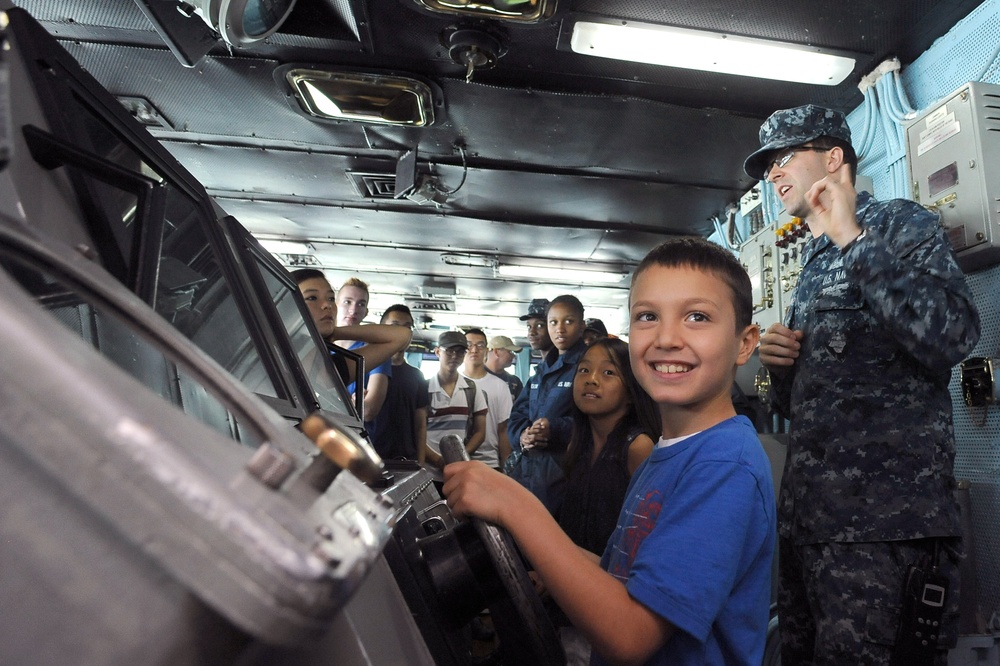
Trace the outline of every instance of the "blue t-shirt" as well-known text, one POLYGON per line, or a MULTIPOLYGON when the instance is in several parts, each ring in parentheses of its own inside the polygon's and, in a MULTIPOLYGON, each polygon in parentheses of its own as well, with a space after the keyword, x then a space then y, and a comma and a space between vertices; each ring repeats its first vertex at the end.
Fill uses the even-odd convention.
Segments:
MULTIPOLYGON (((659 445, 633 476, 619 519, 600 564, 625 584, 630 595, 678 629, 647 663, 652 664, 691 665, 760 665, 762 658, 769 618, 771 566, 776 536, 775 504, 771 468, 755 431, 747 418, 739 415, 667 447, 659 445)), ((591 664, 606 663, 595 652, 591 664)))
MULTIPOLYGON (((391 358, 371 369, 367 370, 365 374, 364 387, 367 388, 369 378, 375 374, 384 374, 391 379, 392 376, 391 358)), ((367 344, 361 341, 354 341, 348 348, 348 350, 355 350, 367 344)), ((356 381, 349 384, 347 388, 349 394, 355 393, 356 381)))
MULTIPOLYGON (((370 377, 375 374, 383 374, 391 379, 392 375, 391 357, 381 364, 376 366, 365 373, 363 384, 364 389, 367 389, 370 377)), ((348 348, 348 350, 354 350, 364 346, 367 343, 360 341, 354 341, 348 348)), ((347 390, 350 395, 354 395, 356 388, 357 380, 347 385, 347 390)), ((365 428, 370 432, 375 426, 375 421, 365 420, 365 428)))

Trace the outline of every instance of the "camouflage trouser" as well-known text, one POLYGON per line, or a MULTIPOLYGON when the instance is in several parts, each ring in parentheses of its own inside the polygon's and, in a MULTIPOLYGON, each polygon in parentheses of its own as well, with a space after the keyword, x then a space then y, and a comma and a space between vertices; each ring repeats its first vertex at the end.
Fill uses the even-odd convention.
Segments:
POLYGON ((786 539, 779 539, 779 586, 777 598, 782 649, 782 666, 802 666, 889 665, 898 630, 902 590, 908 566, 930 561, 936 540, 941 544, 939 571, 949 577, 950 585, 936 664, 943 666, 947 663, 947 647, 953 647, 957 638, 958 618, 959 564, 962 558, 961 540, 957 537, 878 543, 827 543, 796 546, 786 539))

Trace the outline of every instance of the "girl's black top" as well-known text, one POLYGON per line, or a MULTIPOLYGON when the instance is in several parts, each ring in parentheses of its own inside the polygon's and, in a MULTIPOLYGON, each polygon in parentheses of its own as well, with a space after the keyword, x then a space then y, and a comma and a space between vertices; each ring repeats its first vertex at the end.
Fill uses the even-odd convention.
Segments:
POLYGON ((592 466, 593 441, 590 436, 581 438, 584 445, 571 468, 567 472, 564 500, 558 516, 558 523, 576 544, 599 555, 603 554, 607 542, 615 528, 631 476, 628 469, 628 449, 633 440, 644 431, 636 424, 623 422, 610 433, 607 442, 592 466))

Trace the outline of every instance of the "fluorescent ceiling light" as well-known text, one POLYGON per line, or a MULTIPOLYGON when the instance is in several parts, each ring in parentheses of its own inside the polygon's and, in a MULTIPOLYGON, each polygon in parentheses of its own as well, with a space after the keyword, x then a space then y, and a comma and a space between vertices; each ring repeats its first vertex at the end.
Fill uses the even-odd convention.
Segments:
POLYGON ((839 84, 853 71, 855 63, 853 58, 823 52, 814 47, 660 25, 629 22, 609 23, 578 21, 574 26, 569 47, 577 53, 622 60, 785 81, 831 86, 839 84))
POLYGON ((618 272, 590 270, 568 269, 556 266, 533 266, 500 264, 496 270, 498 275, 505 277, 517 277, 547 280, 558 283, 578 283, 582 284, 595 283, 611 284, 621 282, 626 276, 626 272, 618 272))
POLYGON ((302 241, 292 241, 272 239, 257 239, 261 246, 269 252, 275 254, 309 254, 314 251, 314 247, 310 243, 302 241))
POLYGON ((441 258, 444 263, 454 266, 496 268, 498 264, 497 258, 492 256, 484 255, 453 253, 442 253, 441 258))

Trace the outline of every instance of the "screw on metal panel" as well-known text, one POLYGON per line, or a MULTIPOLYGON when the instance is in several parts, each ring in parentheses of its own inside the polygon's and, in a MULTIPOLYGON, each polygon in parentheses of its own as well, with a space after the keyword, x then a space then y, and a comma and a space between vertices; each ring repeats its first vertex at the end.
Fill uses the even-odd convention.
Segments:
POLYGON ((77 252, 78 252, 87 259, 91 261, 98 261, 98 256, 94 249, 87 245, 80 242, 75 248, 77 252))
POLYGON ((292 457, 269 442, 264 442, 257 450, 248 462, 246 466, 247 471, 265 485, 275 489, 279 488, 295 469, 295 463, 292 457))

